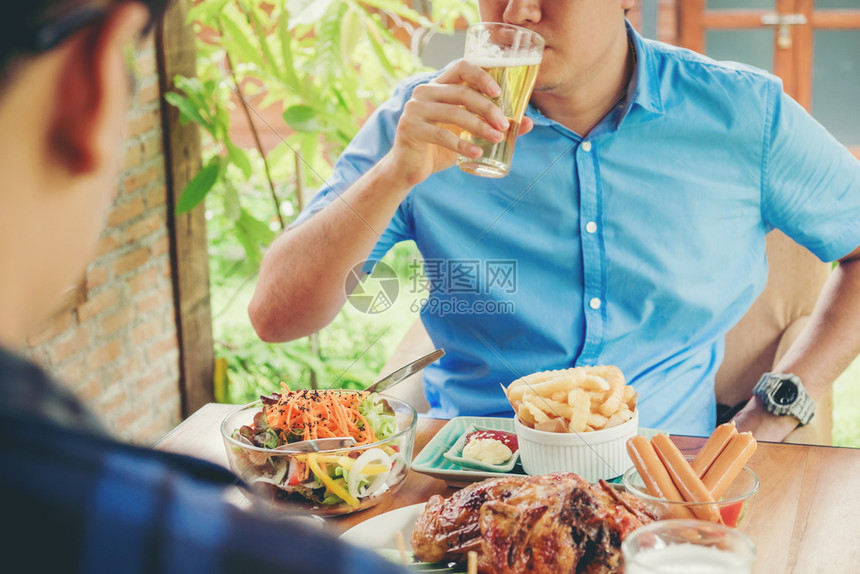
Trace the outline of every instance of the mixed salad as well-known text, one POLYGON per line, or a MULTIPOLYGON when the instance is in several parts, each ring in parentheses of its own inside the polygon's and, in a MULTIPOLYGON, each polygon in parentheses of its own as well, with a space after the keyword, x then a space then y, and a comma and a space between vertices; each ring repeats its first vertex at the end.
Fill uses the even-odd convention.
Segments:
POLYGON ((289 451, 289 444, 301 441, 327 438, 352 437, 356 444, 348 448, 334 451, 273 454, 260 457, 259 453, 235 449, 237 456, 256 457, 262 460, 246 460, 240 467, 255 466, 253 478, 244 473, 249 482, 272 485, 276 499, 308 501, 322 506, 346 504, 355 509, 362 505, 362 501, 388 491, 389 478, 393 478, 405 469, 397 440, 383 442, 397 433, 396 415, 386 401, 375 394, 340 390, 291 390, 282 383, 282 392, 262 397, 262 409, 255 414, 252 424, 233 430, 232 439, 261 448, 289 451), (360 445, 373 445, 363 450, 360 445))

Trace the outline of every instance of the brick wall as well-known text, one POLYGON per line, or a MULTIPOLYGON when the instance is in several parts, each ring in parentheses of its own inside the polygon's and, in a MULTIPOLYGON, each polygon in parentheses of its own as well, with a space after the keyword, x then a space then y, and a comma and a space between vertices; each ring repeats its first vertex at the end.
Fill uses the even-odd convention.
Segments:
POLYGON ((138 51, 138 89, 129 113, 123 165, 117 179, 117 192, 98 245, 95 259, 88 267, 81 286, 73 292, 57 314, 29 339, 29 355, 67 384, 101 419, 109 430, 121 438, 139 444, 150 444, 180 422, 179 360, 166 215, 167 211, 158 81, 154 45, 151 37, 138 51))

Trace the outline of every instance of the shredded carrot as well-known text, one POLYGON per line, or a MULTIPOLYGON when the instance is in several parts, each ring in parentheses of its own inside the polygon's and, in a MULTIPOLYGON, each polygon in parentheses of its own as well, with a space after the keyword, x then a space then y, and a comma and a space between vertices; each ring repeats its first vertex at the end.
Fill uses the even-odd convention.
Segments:
POLYGON ((268 426, 279 432, 283 441, 287 442, 287 435, 300 436, 302 440, 307 440, 330 437, 352 436, 358 445, 371 443, 376 441, 375 433, 356 407, 366 397, 368 393, 337 390, 301 390, 291 391, 285 383, 281 383, 282 392, 277 404, 270 406, 265 413, 268 426))

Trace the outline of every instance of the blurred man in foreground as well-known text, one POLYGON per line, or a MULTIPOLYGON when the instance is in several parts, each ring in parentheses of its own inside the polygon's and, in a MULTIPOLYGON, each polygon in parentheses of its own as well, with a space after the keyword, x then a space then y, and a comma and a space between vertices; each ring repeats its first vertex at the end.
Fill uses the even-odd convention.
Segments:
POLYGON ((197 460, 120 444, 108 437, 82 404, 39 369, 11 351, 43 320, 64 290, 78 278, 91 257, 105 211, 111 202, 130 90, 125 53, 164 11, 166 0, 135 2, 45 0, 16 3, 6 9, 0 29, 0 270, 0 507, 6 523, 0 545, 4 572, 232 572, 371 573, 403 571, 369 552, 353 548, 323 534, 267 515, 240 510, 225 501, 224 493, 239 480, 224 468, 197 460))

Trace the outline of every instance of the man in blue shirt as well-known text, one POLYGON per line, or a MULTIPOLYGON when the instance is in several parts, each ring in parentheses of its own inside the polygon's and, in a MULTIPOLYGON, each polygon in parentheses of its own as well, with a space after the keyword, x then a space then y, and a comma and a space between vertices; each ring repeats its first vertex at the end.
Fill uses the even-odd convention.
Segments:
POLYGON ((194 459, 122 444, 111 439, 78 400, 34 365, 10 351, 38 326, 67 287, 78 278, 90 257, 114 190, 114 177, 122 146, 121 134, 130 94, 124 52, 162 11, 167 0, 81 2, 74 0, 30 0, 7 4, 0 22, 0 259, 0 503, 4 524, 0 545, 3 572, 167 573, 214 572, 325 574, 398 573, 407 571, 367 550, 351 547, 320 531, 285 521, 274 515, 240 510, 224 498, 229 488, 241 481, 222 467, 194 459))
MULTIPOLYGON (((507 120, 483 95, 498 95, 499 87, 481 70, 461 60, 436 73, 409 78, 372 116, 336 164, 334 174, 291 229, 278 239, 266 255, 249 315, 262 338, 273 341, 293 339, 326 325, 344 304, 343 279, 359 261, 379 259, 395 242, 414 239, 426 262, 439 271, 421 316, 430 336, 447 354, 441 363, 425 370, 425 391, 434 416, 511 413, 499 386, 531 372, 577 365, 615 364, 640 393, 640 424, 679 433, 708 435, 715 425, 714 376, 722 360, 725 333, 739 320, 766 283, 765 234, 777 227, 825 261, 840 260, 805 332, 777 368, 799 376, 814 401, 860 351, 860 164, 783 91, 777 78, 741 65, 718 63, 694 53, 643 39, 627 25, 624 15, 633 0, 568 2, 480 0, 481 19, 521 25, 544 36, 547 47, 508 177, 483 180, 452 167, 457 154, 476 157, 480 150, 457 137, 461 128, 498 142, 507 120)), ((740 427, 761 439, 782 440, 800 423, 796 417, 771 414, 758 396, 735 417, 740 427)))

